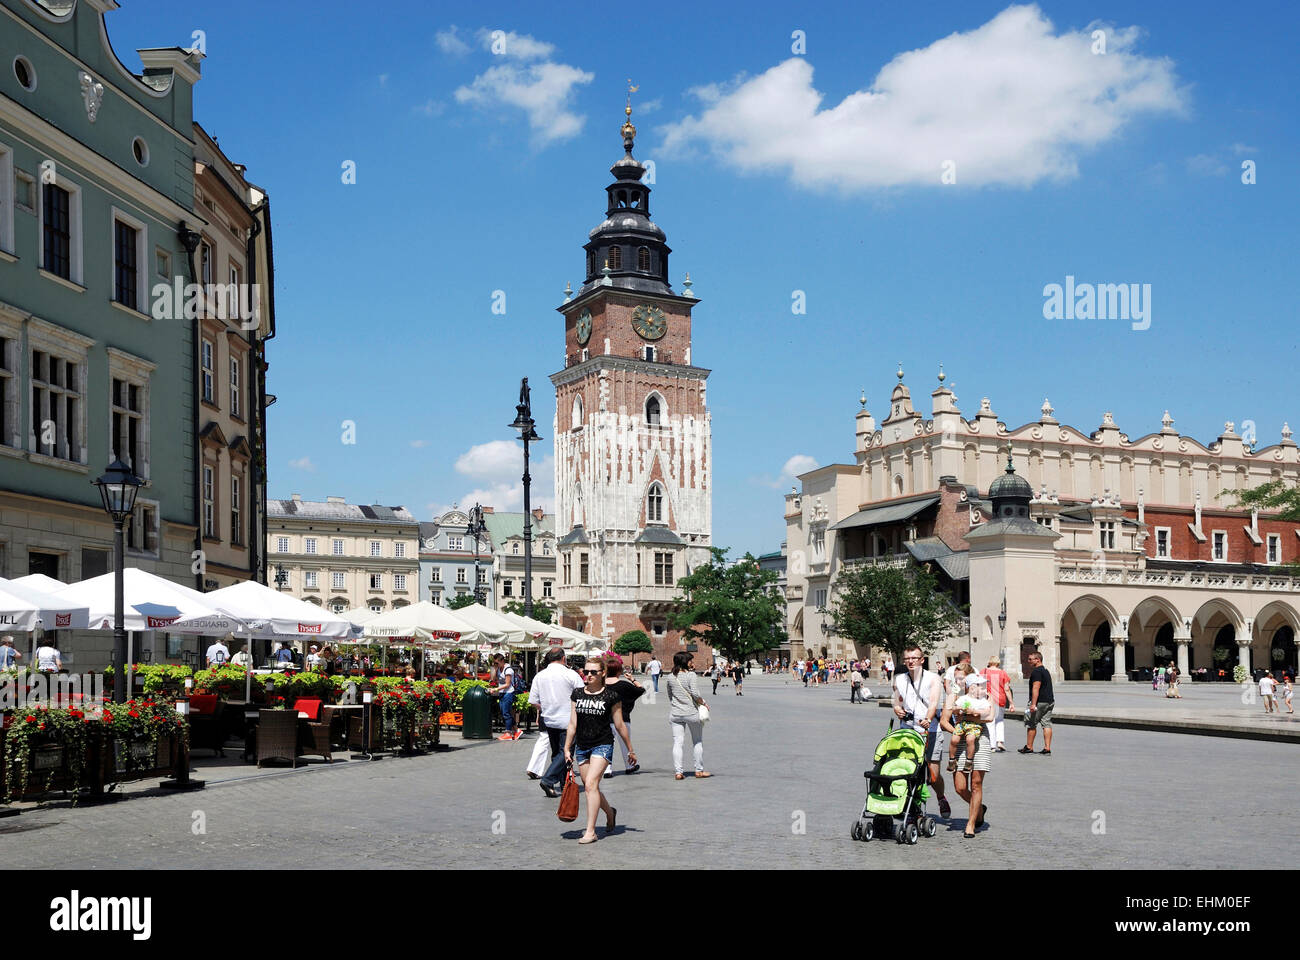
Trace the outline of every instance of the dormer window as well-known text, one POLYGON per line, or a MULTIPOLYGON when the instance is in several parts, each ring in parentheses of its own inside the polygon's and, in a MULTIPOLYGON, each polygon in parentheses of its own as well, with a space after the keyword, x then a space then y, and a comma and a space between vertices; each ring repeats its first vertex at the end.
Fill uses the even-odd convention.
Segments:
POLYGON ((614 246, 609 249, 608 262, 610 270, 617 270, 621 269, 621 247, 614 246))
POLYGON ((647 522, 663 522, 663 489, 658 482, 651 484, 647 497, 647 503, 646 518, 647 522))
MULTIPOLYGON (((653 395, 647 399, 645 410, 646 416, 646 422, 650 425, 658 426, 661 422, 661 407, 660 402, 657 396, 653 395)), ((649 355, 646 359, 652 359, 649 355)), ((647 348, 648 351, 654 348, 647 348)))
POLYGON ((637 258, 638 256, 637 266, 638 270, 644 272, 649 272, 651 263, 650 252, 647 247, 641 246, 638 250, 637 258))

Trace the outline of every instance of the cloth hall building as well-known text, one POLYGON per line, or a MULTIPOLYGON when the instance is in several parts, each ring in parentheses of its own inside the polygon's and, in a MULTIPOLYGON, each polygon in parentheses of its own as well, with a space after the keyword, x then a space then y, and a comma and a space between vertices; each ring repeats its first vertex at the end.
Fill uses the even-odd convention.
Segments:
POLYGON ((925 563, 958 605, 969 603, 969 615, 938 652, 946 660, 969 648, 977 666, 996 653, 1012 676, 1021 676, 1026 653, 1037 648, 1057 678, 1126 679, 1129 671, 1174 661, 1182 671, 1230 680, 1233 666, 1296 672, 1296 635, 1300 627, 1300 581, 1286 565, 1300 558, 1300 524, 1236 507, 1234 493, 1274 479, 1300 480, 1300 451, 1284 423, 1279 442, 1256 449, 1229 424, 1208 446, 1178 432, 1167 410, 1158 429, 1133 439, 1106 412, 1095 430, 1082 430, 1058 421, 1046 400, 1038 421, 1011 428, 998 419, 986 398, 972 419, 961 413, 941 371, 928 417, 915 410, 901 367, 886 416, 878 425, 862 398, 853 462, 810 470, 784 501, 788 548, 787 623, 793 655, 865 656, 870 652, 823 630, 838 575, 855 564, 925 563))

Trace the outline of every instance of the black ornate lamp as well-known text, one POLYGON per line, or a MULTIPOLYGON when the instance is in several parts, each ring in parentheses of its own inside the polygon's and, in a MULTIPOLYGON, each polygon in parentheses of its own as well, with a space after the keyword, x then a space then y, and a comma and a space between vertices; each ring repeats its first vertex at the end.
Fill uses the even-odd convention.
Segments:
POLYGON ((520 431, 520 438, 524 444, 523 500, 524 518, 523 536, 524 542, 524 616, 531 617, 533 613, 532 586, 532 545, 529 458, 529 444, 543 439, 534 431, 535 423, 531 415, 528 378, 521 379, 520 402, 516 405, 517 415, 514 422, 509 426, 520 431))
POLYGON ((114 577, 115 607, 113 664, 115 677, 114 690, 114 702, 123 703, 128 699, 129 676, 126 669, 126 639, 124 627, 124 523, 133 514, 137 493, 143 482, 121 459, 116 459, 109 466, 106 472, 93 483, 98 487, 104 508, 114 523, 114 577))

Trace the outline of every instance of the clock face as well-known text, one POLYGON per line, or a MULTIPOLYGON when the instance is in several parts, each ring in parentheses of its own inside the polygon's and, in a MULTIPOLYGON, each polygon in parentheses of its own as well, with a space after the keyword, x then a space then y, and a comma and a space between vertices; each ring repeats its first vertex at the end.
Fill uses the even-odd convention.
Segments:
POLYGON ((663 311, 656 306, 644 305, 638 305, 634 310, 632 316, 632 325, 636 333, 645 340, 656 340, 662 338, 667 331, 668 324, 663 311))
POLYGON ((576 328, 577 337, 579 345, 585 345, 588 341, 591 335, 592 329, 592 318, 589 310, 584 309, 577 321, 576 328))

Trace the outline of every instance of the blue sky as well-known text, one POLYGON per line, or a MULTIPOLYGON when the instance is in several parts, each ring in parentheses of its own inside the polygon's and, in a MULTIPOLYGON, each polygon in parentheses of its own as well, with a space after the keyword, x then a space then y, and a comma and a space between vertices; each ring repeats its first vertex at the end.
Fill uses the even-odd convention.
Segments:
POLYGON ((709 368, 715 464, 714 541, 737 552, 775 550, 783 535, 782 499, 794 467, 851 460, 860 390, 880 417, 900 360, 923 412, 941 361, 968 417, 985 395, 1011 427, 1035 419, 1046 395, 1062 421, 1090 432, 1108 409, 1133 438, 1155 430, 1166 407, 1180 430, 1208 443, 1228 420, 1255 422, 1260 446, 1277 442, 1284 419, 1298 430, 1294 212, 1298 197, 1293 4, 1263 2, 1231 16, 1211 4, 933 2, 795 7, 787 3, 613 5, 625 20, 530 4, 161 2, 127 0, 108 20, 117 53, 137 70, 136 46, 190 45, 193 30, 206 31, 195 116, 273 197, 279 338, 271 343, 271 494, 407 505, 421 519, 466 498, 517 510, 519 465, 509 429, 520 376, 530 377, 542 443, 534 473, 547 500, 553 393, 547 377, 562 364, 561 290, 581 282, 586 232, 600 221, 629 75, 636 83, 637 157, 657 165, 651 212, 672 245, 674 288, 689 270, 696 287, 693 362, 709 368), (1151 284, 1151 327, 1135 331, 1127 320, 1044 320, 1043 288, 1070 275, 1080 282, 1151 284), (507 34, 504 54, 488 50, 493 29, 507 34), (341 183, 341 164, 356 162, 356 185, 341 183), (356 444, 342 444, 342 421, 356 422, 356 444), (495 290, 506 292, 506 315, 491 312, 495 290), (1242 184, 1242 162, 1254 161, 1256 184, 1242 184), (805 292, 806 314, 791 313, 794 291, 805 292), (1094 53, 1093 30, 1105 32, 1106 53, 1094 53), (940 182, 949 159, 957 182, 940 182))

